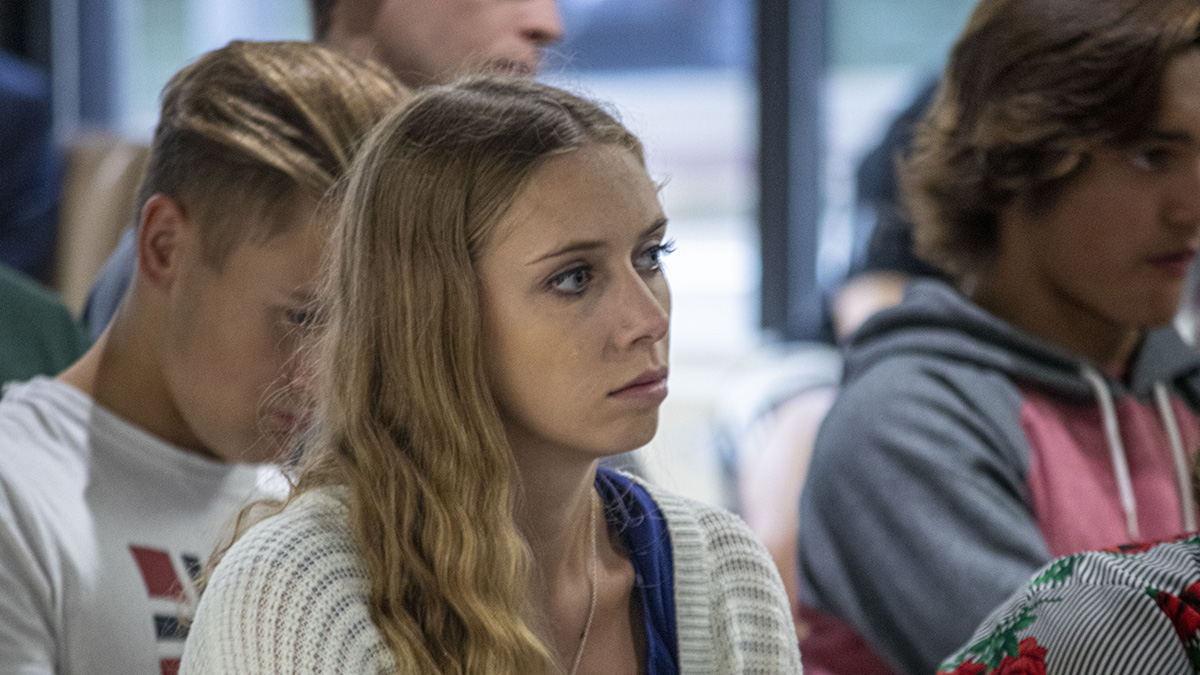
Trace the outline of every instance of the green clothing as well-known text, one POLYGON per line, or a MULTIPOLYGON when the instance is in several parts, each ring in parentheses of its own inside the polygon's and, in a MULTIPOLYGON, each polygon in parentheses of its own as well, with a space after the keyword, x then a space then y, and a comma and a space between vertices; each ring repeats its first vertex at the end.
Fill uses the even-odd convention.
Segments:
POLYGON ((89 345, 85 333, 59 298, 30 279, 8 268, 0 266, 0 383, 16 380, 25 380, 37 375, 53 375, 64 369, 82 355, 89 345))

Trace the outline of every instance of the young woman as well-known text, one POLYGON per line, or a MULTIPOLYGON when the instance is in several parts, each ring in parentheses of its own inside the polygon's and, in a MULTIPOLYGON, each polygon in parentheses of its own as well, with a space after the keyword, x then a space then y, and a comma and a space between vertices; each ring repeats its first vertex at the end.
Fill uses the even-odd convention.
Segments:
POLYGON ((782 584, 764 549, 734 516, 596 467, 600 458, 642 446, 653 437, 666 387, 670 298, 660 259, 670 248, 655 186, 646 173, 639 141, 597 105, 538 83, 477 77, 428 91, 376 129, 351 172, 337 223, 316 374, 320 411, 287 506, 240 537, 215 568, 195 620, 182 672, 299 673, 338 672, 461 673, 790 673, 799 671, 799 655, 782 584))
POLYGON ((951 54, 941 87, 904 170, 918 246, 955 281, 913 283, 901 305, 866 322, 847 352, 845 386, 822 426, 800 508, 801 597, 809 607, 842 620, 900 672, 927 673, 970 636, 972 628, 1052 557, 1196 530, 1198 513, 1187 484, 1189 457, 1200 444, 1200 356, 1170 328, 1189 266, 1200 248, 1200 6, 1193 0, 982 0, 951 54))

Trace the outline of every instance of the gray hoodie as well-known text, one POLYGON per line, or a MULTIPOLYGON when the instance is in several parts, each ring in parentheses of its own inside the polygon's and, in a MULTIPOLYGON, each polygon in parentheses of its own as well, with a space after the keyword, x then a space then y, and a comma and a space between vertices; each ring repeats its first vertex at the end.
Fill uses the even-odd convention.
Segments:
MULTIPOLYGON (((963 643, 982 619, 1053 556, 1137 540, 1166 537, 1196 527, 1196 512, 1188 485, 1189 453, 1200 444, 1200 357, 1169 326, 1147 334, 1124 378, 1115 377, 1081 357, 1028 334, 982 310, 939 281, 912 283, 902 304, 867 321, 848 349, 842 391, 822 426, 801 500, 800 557, 802 602, 809 608, 841 620, 899 672, 931 674, 945 656, 963 643)), ((818 650, 840 636, 816 634, 804 646, 818 650)))

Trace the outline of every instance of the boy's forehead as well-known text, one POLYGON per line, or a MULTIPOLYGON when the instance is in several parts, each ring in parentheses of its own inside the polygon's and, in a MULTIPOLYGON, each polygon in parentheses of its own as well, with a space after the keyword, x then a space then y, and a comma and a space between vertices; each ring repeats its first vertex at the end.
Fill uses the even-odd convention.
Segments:
POLYGON ((1178 140, 1200 142, 1200 48, 1193 47, 1175 57, 1168 65, 1164 79, 1160 117, 1156 133, 1179 136, 1178 140))

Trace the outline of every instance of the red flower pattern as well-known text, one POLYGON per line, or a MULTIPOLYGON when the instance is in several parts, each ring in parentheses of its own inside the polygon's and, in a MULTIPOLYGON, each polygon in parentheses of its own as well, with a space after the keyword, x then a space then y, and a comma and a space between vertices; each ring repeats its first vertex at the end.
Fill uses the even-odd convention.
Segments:
POLYGON ((1006 656, 995 671, 997 675, 1046 675, 1047 669, 1045 658, 1047 652, 1046 648, 1039 646, 1034 637, 1027 637, 1018 644, 1018 657, 1006 656))
POLYGON ((1158 591, 1154 598, 1159 607, 1170 619, 1179 638, 1185 645, 1195 637, 1200 628, 1200 600, 1200 581, 1192 585, 1178 597, 1164 591, 1158 591))
POLYGON ((1200 582, 1195 582, 1181 593, 1181 599, 1190 606, 1194 608, 1200 608, 1200 582))

